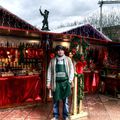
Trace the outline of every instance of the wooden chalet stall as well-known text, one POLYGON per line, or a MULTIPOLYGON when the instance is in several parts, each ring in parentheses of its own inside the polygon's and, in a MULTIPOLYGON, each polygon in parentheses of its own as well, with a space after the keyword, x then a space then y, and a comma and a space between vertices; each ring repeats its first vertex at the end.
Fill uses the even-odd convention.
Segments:
POLYGON ((96 92, 94 91, 105 93, 112 95, 116 97, 119 97, 120 91, 120 71, 119 66, 120 68, 120 61, 119 63, 120 57, 120 43, 118 42, 115 43, 103 34, 90 25, 88 24, 80 26, 66 30, 65 31, 61 33, 68 34, 74 34, 80 36, 81 39, 83 39, 89 43, 87 58, 92 59, 94 62, 96 67, 94 71, 99 77, 94 82, 96 76, 90 75, 91 72, 89 71, 84 71, 85 75, 85 90, 86 90, 91 93, 92 92, 96 92), (90 79, 92 80, 89 80, 90 79))
POLYGON ((43 75, 43 69, 44 65, 43 60, 44 56, 43 49, 41 46, 42 35, 41 35, 39 30, 33 26, 29 24, 15 15, 11 13, 4 8, 0 6, 0 107, 8 107, 14 105, 20 105, 24 103, 41 101, 43 96, 43 83, 42 79, 43 75))
MULTIPOLYGON (((88 43, 89 45, 89 47, 87 49, 87 55, 86 59, 88 67, 84 72, 85 80, 84 82, 85 86, 85 92, 90 93, 102 92, 103 93, 109 93, 113 95, 115 95, 120 92, 118 85, 119 87, 119 83, 118 79, 119 73, 118 62, 117 62, 116 68, 113 68, 114 65, 111 64, 116 62, 115 61, 116 58, 119 62, 119 53, 117 50, 119 47, 119 43, 115 43, 113 42, 103 34, 101 33, 90 25, 88 24, 73 29, 67 30, 63 32, 56 33, 48 32, 47 33, 51 39, 51 45, 48 56, 49 57, 49 61, 54 55, 54 47, 59 44, 60 44, 66 47, 66 52, 65 50, 66 55, 69 55, 70 49, 70 44, 77 44, 71 40, 75 37, 79 38, 79 41, 83 41, 88 43), (111 77, 115 76, 115 79, 117 79, 117 82, 112 82, 106 79, 109 75, 107 74, 111 74, 115 73, 116 74, 111 77), (93 69, 93 66, 90 66, 90 60, 92 60, 94 64, 95 67, 93 69), (105 64, 106 60, 108 61, 109 65, 109 67, 107 67, 107 72, 105 64), (115 51, 115 55, 116 54, 114 57, 110 57, 112 56, 115 51), (115 84, 113 90, 112 83, 115 84), (108 73, 105 73, 106 72, 108 73)), ((46 34, 45 32, 44 34, 46 34)), ((82 47, 84 47, 83 45, 82 47)), ((48 93, 47 91, 46 93, 48 93)))
POLYGON ((104 64, 102 71, 101 78, 102 82, 104 86, 103 85, 103 89, 104 87, 103 92, 109 95, 113 95, 112 96, 120 98, 120 43, 118 42, 114 43, 116 42, 110 42, 107 44, 108 52, 108 59, 107 59, 103 62, 104 64))
MULTIPOLYGON (((87 52, 86 60, 87 62, 87 68, 84 72, 85 80, 85 89, 84 87, 85 92, 89 93, 95 93, 100 92, 105 93, 109 93, 115 96, 120 90, 120 85, 119 81, 120 77, 119 72, 120 72, 119 67, 119 61, 120 57, 119 52, 119 45, 120 43, 115 43, 103 34, 101 33, 93 27, 91 25, 87 24, 77 28, 66 31, 60 33, 50 32, 42 32, 42 42, 44 47, 44 51, 47 53, 45 58, 47 62, 43 65, 46 65, 44 73, 46 74, 47 66, 51 58, 53 58, 55 54, 54 47, 55 49, 55 46, 60 44, 66 47, 65 54, 69 56, 71 43, 72 44, 77 44, 71 40, 76 37, 80 40, 78 41, 82 41, 80 44, 84 47, 82 44, 86 43, 89 45, 86 50, 87 52), (114 76, 116 80, 115 83, 113 80, 113 82, 106 79, 110 74, 114 76), (94 65, 94 67, 90 65, 90 60, 92 60, 94 65), (107 66, 107 72, 106 69, 106 61, 108 62, 109 66, 107 66), (113 86, 112 84, 114 84, 114 88, 113 86), (115 56, 112 55, 114 54, 115 56), (115 51, 115 55, 114 53, 115 51)), ((47 92, 45 88, 44 90, 46 98, 48 95, 48 90, 47 92)), ((45 75, 44 78, 46 77, 45 75)))

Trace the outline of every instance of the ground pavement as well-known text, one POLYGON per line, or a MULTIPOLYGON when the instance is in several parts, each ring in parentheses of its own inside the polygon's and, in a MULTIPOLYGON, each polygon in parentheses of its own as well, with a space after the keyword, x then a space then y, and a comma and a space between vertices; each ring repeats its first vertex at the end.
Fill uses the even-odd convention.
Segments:
MULTIPOLYGON (((95 95, 91 94, 93 95, 86 95, 84 99, 84 111, 88 112, 88 117, 81 118, 75 120, 120 120, 120 99, 118 99, 110 97, 104 95, 94 94, 95 95)), ((52 116, 52 102, 47 102, 49 103, 42 103, 29 105, 18 107, 10 108, 0 109, 0 120, 50 120, 50 119, 52 116)), ((60 116, 60 120, 62 120, 62 116, 60 116)), ((59 111, 62 112, 62 110, 59 111)))

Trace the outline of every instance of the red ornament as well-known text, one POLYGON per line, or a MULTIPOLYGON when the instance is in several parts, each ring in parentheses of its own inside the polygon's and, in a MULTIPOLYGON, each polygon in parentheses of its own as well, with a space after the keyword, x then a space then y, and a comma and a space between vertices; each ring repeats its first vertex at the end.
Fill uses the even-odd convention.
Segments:
POLYGON ((53 53, 51 53, 50 56, 51 59, 55 57, 55 54, 53 53))
POLYGON ((79 44, 77 43, 79 42, 74 42, 75 45, 79 44))
POLYGON ((87 63, 86 61, 83 61, 83 65, 84 67, 88 64, 87 63))
POLYGON ((74 54, 76 53, 76 49, 74 47, 72 50, 73 55, 74 54))
POLYGON ((76 70, 77 74, 83 74, 83 70, 84 66, 82 62, 78 62, 75 67, 76 67, 76 70))
POLYGON ((86 50, 87 51, 90 49, 87 47, 86 50))

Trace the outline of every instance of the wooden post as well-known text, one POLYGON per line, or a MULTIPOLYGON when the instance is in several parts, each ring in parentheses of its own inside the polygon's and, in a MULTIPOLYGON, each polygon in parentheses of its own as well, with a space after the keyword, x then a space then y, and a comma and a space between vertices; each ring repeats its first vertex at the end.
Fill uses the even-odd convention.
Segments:
POLYGON ((73 106, 74 104, 73 109, 73 115, 70 116, 70 119, 72 120, 79 119, 79 118, 88 116, 88 113, 87 112, 83 112, 82 108, 83 104, 82 106, 82 100, 80 100, 79 109, 77 113, 77 105, 78 107, 77 102, 77 81, 78 81, 77 77, 75 77, 74 82, 74 91, 73 95, 74 93, 73 102, 73 106))
MULTIPOLYGON (((82 100, 80 100, 79 103, 79 108, 78 112, 79 114, 82 110, 82 100)), ((80 86, 81 86, 83 81, 81 79, 80 82, 80 86)), ((84 92, 84 91, 83 90, 83 92, 84 92)))
POLYGON ((74 95, 73 100, 73 115, 77 114, 77 77, 75 77, 74 82, 74 90, 73 95, 74 93, 73 97, 74 95))

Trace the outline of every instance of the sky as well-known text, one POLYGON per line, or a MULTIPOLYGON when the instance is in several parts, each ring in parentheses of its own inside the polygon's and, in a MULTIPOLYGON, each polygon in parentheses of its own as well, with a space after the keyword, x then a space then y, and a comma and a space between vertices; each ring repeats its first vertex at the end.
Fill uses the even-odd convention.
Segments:
MULTIPOLYGON (((43 13, 46 8, 49 12, 49 16, 48 18, 49 24, 49 28, 52 29, 56 28, 61 25, 68 23, 70 23, 74 21, 82 21, 84 17, 95 11, 99 11, 99 9, 98 0, 0 0, 0 5, 8 10, 19 17, 31 24, 37 27, 41 28, 42 26, 42 22, 43 18, 40 14, 39 10, 40 6, 43 13)), ((118 5, 114 6, 120 8, 120 6, 118 5)), ((105 7, 109 7, 107 6, 105 5, 105 7)))

